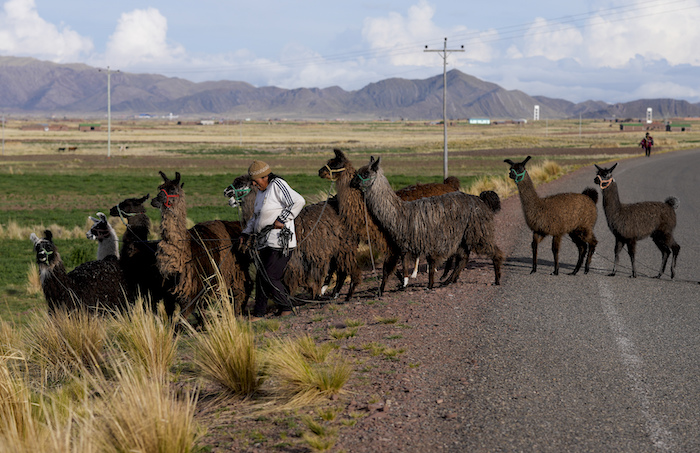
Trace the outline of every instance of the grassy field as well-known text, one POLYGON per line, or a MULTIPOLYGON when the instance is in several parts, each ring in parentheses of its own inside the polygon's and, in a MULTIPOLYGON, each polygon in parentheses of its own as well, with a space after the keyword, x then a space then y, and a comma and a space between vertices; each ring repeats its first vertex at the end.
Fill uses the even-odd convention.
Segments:
MULTIPOLYGON (((169 123, 165 121, 113 121, 109 151, 107 145, 108 131, 78 132, 78 121, 49 121, 50 131, 32 129, 32 121, 8 121, 3 133, 3 149, 0 161, 0 263, 5 271, 0 278, 0 318, 17 320, 31 308, 44 305, 41 295, 26 293, 28 267, 34 258, 28 235, 48 227, 53 230, 63 255, 70 267, 96 255, 96 244, 84 239, 89 216, 109 208, 126 197, 154 194, 161 180, 157 171, 163 171, 172 178, 177 170, 182 174, 188 198, 188 216, 192 223, 213 219, 236 219, 238 213, 229 207, 222 194, 225 187, 255 159, 268 161, 275 172, 283 176, 310 202, 323 200, 334 188, 317 176, 318 169, 330 158, 334 147, 343 148, 358 169, 373 155, 383 157, 383 168, 396 189, 417 182, 441 182, 443 171, 443 125, 418 122, 225 122, 210 126, 169 123), (50 130, 54 126, 63 126, 65 130, 50 130), (74 151, 57 151, 75 146, 74 151)), ((514 188, 505 181, 506 169, 502 159, 533 155, 533 163, 553 161, 567 171, 584 165, 637 155, 642 151, 636 146, 643 132, 620 132, 618 124, 597 120, 570 120, 482 126, 457 122, 448 126, 449 148, 449 174, 461 178, 463 190, 483 188, 484 181, 502 181, 496 188, 503 197, 514 188)), ((658 151, 695 147, 700 141, 700 124, 698 120, 686 133, 653 131, 658 151)), ((155 209, 149 209, 149 215, 157 225, 160 216, 155 209)))

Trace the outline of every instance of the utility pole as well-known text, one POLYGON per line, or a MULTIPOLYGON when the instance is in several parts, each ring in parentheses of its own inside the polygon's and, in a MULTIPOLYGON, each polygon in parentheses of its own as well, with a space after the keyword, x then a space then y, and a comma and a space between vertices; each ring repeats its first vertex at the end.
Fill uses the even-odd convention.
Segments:
MULTIPOLYGON (((111 158, 111 75, 112 71, 108 65, 106 70, 107 76, 107 97, 108 119, 108 158, 111 158)), ((98 70, 101 72, 104 70, 100 69, 98 70)), ((114 72, 120 72, 118 69, 114 72)))
POLYGON ((442 50, 429 50, 426 44, 424 52, 438 52, 443 59, 443 115, 444 137, 444 154, 443 159, 444 163, 443 170, 445 180, 448 176, 448 152, 447 129, 447 105, 446 101, 447 95, 447 88, 446 69, 448 52, 464 52, 464 46, 462 45, 460 49, 447 49, 447 39, 445 36, 444 41, 444 46, 442 50))

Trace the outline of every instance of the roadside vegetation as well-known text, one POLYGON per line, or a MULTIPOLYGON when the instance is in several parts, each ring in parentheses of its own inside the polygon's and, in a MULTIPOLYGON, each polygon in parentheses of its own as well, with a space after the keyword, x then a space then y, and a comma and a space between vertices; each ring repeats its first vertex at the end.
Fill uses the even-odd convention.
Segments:
MULTIPOLYGON (((317 173, 337 146, 346 152, 357 169, 373 156, 382 155, 382 165, 394 187, 442 181, 442 126, 420 122, 298 122, 228 123, 207 127, 115 121, 110 159, 106 157, 106 131, 93 133, 27 131, 20 128, 28 122, 10 121, 6 127, 4 152, 0 164, 0 340, 0 451, 201 451, 261 445, 283 448, 296 445, 314 451, 332 450, 342 430, 352 426, 368 412, 339 410, 350 382, 361 382, 381 364, 395 364, 407 350, 399 344, 403 329, 411 329, 394 316, 365 321, 348 317, 344 305, 329 304, 310 320, 305 334, 291 334, 284 321, 273 319, 251 324, 234 316, 228 297, 219 294, 204 317, 203 328, 176 328, 173 322, 136 304, 129 312, 99 319, 79 312, 48 317, 29 235, 51 229, 68 270, 96 256, 97 243, 85 239, 89 215, 104 212, 124 198, 154 194, 161 180, 157 171, 181 172, 187 194, 189 226, 208 219, 238 219, 238 211, 229 207, 222 191, 256 159, 265 160, 310 202, 324 201, 335 189, 317 173), (260 420, 276 426, 275 435, 236 426, 240 420, 260 420), (369 340, 362 334, 369 328, 381 330, 383 341, 369 340), (57 148, 76 145, 74 152, 57 152, 57 148)), ((621 132, 615 122, 542 121, 527 125, 473 126, 459 123, 449 128, 449 174, 460 178, 464 192, 475 193, 494 189, 503 199, 516 192, 502 159, 534 156, 530 175, 538 185, 579 167, 640 155, 637 143, 643 132, 621 132)), ((700 143, 700 123, 696 130, 680 133, 654 132, 656 152, 695 147, 700 143)), ((153 239, 157 239, 159 212, 149 206, 147 212, 153 223, 153 239)), ((372 269, 368 250, 358 258, 366 269, 372 269)), ((110 219, 120 237, 125 228, 118 219, 110 219)))

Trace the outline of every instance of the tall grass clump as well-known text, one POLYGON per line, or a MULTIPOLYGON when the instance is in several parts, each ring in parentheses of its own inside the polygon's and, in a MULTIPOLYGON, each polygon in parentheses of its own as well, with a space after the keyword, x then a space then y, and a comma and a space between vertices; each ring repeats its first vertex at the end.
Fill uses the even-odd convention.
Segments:
POLYGON ((115 378, 111 380, 100 380, 94 384, 104 399, 97 401, 92 411, 91 438, 101 452, 127 452, 158 453, 162 452, 185 453, 194 451, 199 432, 194 420, 197 396, 195 392, 185 392, 181 395, 161 380, 149 378, 140 367, 131 365, 128 360, 120 360, 114 367, 115 378))
POLYGON ((50 316, 46 311, 36 315, 31 321, 26 332, 26 344, 33 362, 39 365, 45 378, 61 380, 75 373, 80 373, 85 370, 91 370, 98 369, 104 361, 104 355, 107 339, 106 327, 103 319, 83 310, 67 311, 59 308, 50 316))
POLYGON ((351 376, 352 368, 340 355, 315 348, 309 346, 309 338, 302 337, 298 339, 283 339, 275 341, 270 347, 267 354, 268 372, 275 385, 280 398, 289 400, 291 405, 300 406, 313 404, 323 398, 342 393, 344 386, 351 376))
POLYGON ((27 281, 25 287, 27 294, 32 295, 36 295, 42 293, 41 279, 37 264, 34 262, 30 262, 27 273, 27 281))
POLYGON ((194 361, 206 378, 221 385, 234 395, 246 397, 255 393, 263 383, 262 362, 259 351, 256 347, 255 336, 250 325, 237 319, 233 304, 224 302, 212 307, 205 317, 203 332, 190 329, 193 339, 194 361))
POLYGON ((141 296, 127 311, 116 314, 113 325, 115 342, 134 366, 141 367, 149 378, 166 382, 168 374, 177 354, 177 340, 174 323, 169 320, 161 302, 159 313, 155 315, 150 308, 151 304, 141 296))

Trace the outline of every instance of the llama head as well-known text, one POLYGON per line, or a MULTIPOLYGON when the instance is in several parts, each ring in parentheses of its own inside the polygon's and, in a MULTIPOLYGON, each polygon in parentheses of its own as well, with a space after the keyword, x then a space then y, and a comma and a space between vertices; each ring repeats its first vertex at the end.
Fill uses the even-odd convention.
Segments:
POLYGON ((109 223, 105 214, 101 212, 97 212, 97 218, 90 216, 89 215, 89 219, 94 222, 92 226, 86 233, 87 239, 92 240, 99 240, 107 238, 111 236, 113 229, 109 223))
POLYGON ((235 178, 231 184, 224 190, 224 196, 229 197, 229 205, 234 208, 240 206, 244 198, 251 193, 255 194, 257 191, 252 184, 252 180, 248 174, 244 174, 235 178))
POLYGON ((144 197, 138 198, 127 198, 111 208, 108 214, 113 217, 127 217, 146 212, 144 204, 150 197, 150 194, 146 194, 144 197))
POLYGON ((369 163, 358 170, 351 181, 350 186, 364 191, 371 187, 379 174, 383 174, 383 171, 380 166, 381 156, 376 159, 372 156, 369 163))
POLYGON ((505 159, 504 162, 510 165, 509 176, 512 179, 517 183, 521 182, 524 177, 526 173, 526 169, 525 167, 527 163, 531 158, 531 156, 527 156, 527 158, 521 162, 518 163, 514 162, 510 159, 505 159))
POLYGON ((151 204, 154 207, 162 210, 171 208, 181 197, 184 193, 182 189, 184 187, 184 183, 180 183, 181 176, 179 172, 176 172, 176 176, 174 180, 170 180, 162 171, 159 173, 163 180, 162 184, 158 186, 158 194, 152 199, 151 204))
POLYGON ((51 230, 45 230, 44 234, 44 238, 40 238, 32 232, 30 236, 30 239, 33 243, 37 264, 41 267, 43 266, 47 267, 51 266, 55 263, 60 261, 60 256, 56 247, 52 240, 53 236, 51 230))
POLYGON ((615 163, 612 167, 608 168, 604 168, 594 164, 597 170, 597 173, 594 179, 594 183, 600 185, 601 189, 607 188, 613 180, 612 173, 618 163, 615 163))
POLYGON ((340 149, 334 149, 335 157, 329 160, 326 165, 320 168, 318 172, 320 178, 327 179, 332 181, 336 180, 340 173, 352 168, 350 162, 345 155, 340 149))

